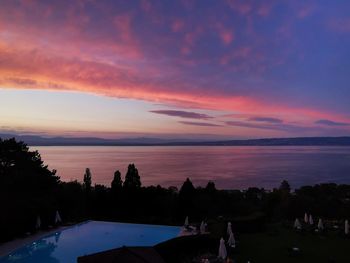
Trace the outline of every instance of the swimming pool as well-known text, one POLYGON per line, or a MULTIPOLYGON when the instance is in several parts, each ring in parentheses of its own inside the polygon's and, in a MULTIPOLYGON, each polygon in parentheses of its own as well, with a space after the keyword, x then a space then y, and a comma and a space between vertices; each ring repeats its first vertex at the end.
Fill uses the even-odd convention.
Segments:
POLYGON ((77 263, 77 257, 123 246, 152 246, 177 236, 180 232, 180 227, 153 225, 132 224, 95 221, 88 221, 51 234, 18 249, 4 257, 0 258, 0 263, 8 263, 12 262, 19 263, 77 263))

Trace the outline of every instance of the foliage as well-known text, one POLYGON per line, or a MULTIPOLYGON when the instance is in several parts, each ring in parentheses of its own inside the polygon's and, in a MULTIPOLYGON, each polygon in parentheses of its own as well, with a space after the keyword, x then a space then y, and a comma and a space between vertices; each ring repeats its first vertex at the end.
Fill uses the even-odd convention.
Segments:
POLYGON ((215 186, 215 183, 211 181, 210 180, 207 184, 207 187, 206 185, 205 190, 209 193, 215 193, 217 190, 215 186))
POLYGON ((122 189, 123 183, 121 178, 121 174, 119 170, 115 171, 113 180, 111 184, 111 190, 114 191, 120 191, 122 189))
POLYGON ((288 182, 289 181, 283 180, 281 183, 280 188, 279 186, 279 190, 284 191, 289 193, 291 190, 291 188, 288 182))
POLYGON ((124 187, 128 189, 136 189, 141 187, 141 182, 140 177, 138 173, 138 169, 136 168, 134 164, 129 164, 126 176, 125 175, 124 187))
POLYGON ((91 172, 89 168, 86 168, 85 175, 84 173, 83 183, 84 189, 88 192, 92 191, 91 190, 92 181, 92 177, 91 172))
POLYGON ((193 196, 194 192, 195 194, 195 189, 192 183, 188 177, 185 182, 183 184, 181 188, 179 194, 180 192, 180 196, 189 197, 193 196))
POLYGON ((190 222, 198 222, 221 218, 229 219, 241 226, 240 230, 245 231, 253 222, 260 230, 266 222, 272 222, 290 219, 301 218, 305 212, 310 213, 316 218, 350 218, 350 185, 323 184, 312 186, 305 186, 291 192, 288 182, 283 182, 280 188, 270 192, 260 188, 252 187, 245 190, 220 190, 216 189, 214 182, 209 182, 205 188, 195 188, 190 179, 186 179, 179 191, 174 187, 164 188, 160 186, 152 186, 142 187, 138 171, 134 164, 129 165, 123 183, 120 172, 116 171, 110 188, 104 185, 92 185, 92 178, 90 169, 86 169, 83 179, 83 184, 77 181, 67 182, 61 182, 55 171, 51 171, 44 165, 38 152, 29 150, 24 143, 11 140, 0 140, 0 190, 1 210, 7 213, 0 213, 0 240, 6 240, 30 231, 34 231, 36 217, 40 215, 43 227, 53 224, 55 211, 59 210, 64 222, 73 222, 88 219, 159 224, 179 225, 183 224, 185 216, 189 216, 190 222))
POLYGON ((44 165, 39 153, 36 151, 30 151, 28 147, 22 142, 17 142, 13 139, 3 140, 0 139, 0 198, 1 202, 0 225, 0 239, 7 239, 16 234, 22 233, 32 227, 36 216, 40 214, 44 218, 55 211, 57 204, 56 196, 59 189, 59 177, 55 176, 56 171, 51 171, 44 165))

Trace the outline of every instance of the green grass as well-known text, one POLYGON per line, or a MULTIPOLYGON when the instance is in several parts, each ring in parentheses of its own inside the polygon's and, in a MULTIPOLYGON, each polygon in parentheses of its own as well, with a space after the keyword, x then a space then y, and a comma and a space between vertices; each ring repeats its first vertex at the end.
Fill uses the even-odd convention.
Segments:
POLYGON ((245 263, 249 260, 253 263, 258 262, 262 263, 266 262, 300 263, 325 262, 342 262, 346 263, 350 262, 350 240, 342 236, 335 232, 330 232, 325 235, 322 235, 310 232, 300 233, 296 233, 294 230, 285 228, 281 226, 274 226, 272 232, 270 228, 266 232, 250 234, 242 234, 239 238, 239 244, 236 252, 233 252, 232 257, 235 261, 245 263), (287 249, 292 247, 296 247, 300 248, 300 253, 297 255, 290 255, 287 249), (333 261, 329 261, 329 259, 335 260, 333 261))
MULTIPOLYGON (((283 226, 282 224, 269 225, 265 231, 256 233, 247 233, 236 235, 237 244, 237 248, 229 251, 229 256, 236 263, 247 263, 248 260, 252 263, 316 263, 350 263, 350 237, 346 238, 338 232, 334 231, 329 231, 324 234, 316 233, 310 230, 299 233, 290 227, 283 226), (300 248, 300 253, 294 254, 290 251, 294 247, 300 248)), ((192 262, 193 258, 205 254, 209 254, 217 255, 220 236, 226 237, 226 222, 222 221, 211 222, 209 226, 210 235, 204 236, 190 236, 173 239, 156 246, 157 249, 168 263, 183 263, 192 262)))

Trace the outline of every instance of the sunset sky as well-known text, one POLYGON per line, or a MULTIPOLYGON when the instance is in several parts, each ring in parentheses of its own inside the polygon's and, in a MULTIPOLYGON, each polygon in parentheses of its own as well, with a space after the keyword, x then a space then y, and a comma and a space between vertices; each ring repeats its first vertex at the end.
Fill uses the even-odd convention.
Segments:
POLYGON ((315 136, 337 136, 350 135, 350 0, 289 1, 271 0, 260 1, 238 0, 181 0, 71 1, 0 0, 0 133, 35 134, 45 136, 91 136, 108 138, 141 137, 210 139, 315 136))

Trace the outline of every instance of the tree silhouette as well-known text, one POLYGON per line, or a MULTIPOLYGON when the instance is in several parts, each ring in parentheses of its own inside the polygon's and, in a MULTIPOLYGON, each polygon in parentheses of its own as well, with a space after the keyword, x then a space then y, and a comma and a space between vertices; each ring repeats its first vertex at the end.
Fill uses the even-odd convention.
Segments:
POLYGON ((287 182, 289 181, 283 180, 280 185, 279 190, 289 193, 291 190, 290 184, 287 182))
POLYGON ((195 190, 195 189, 192 183, 188 177, 185 182, 183 184, 180 190, 179 194, 185 196, 190 196, 194 194, 195 190))
POLYGON ((87 191, 85 192, 90 192, 91 190, 92 181, 92 177, 91 172, 89 168, 86 168, 86 170, 84 176, 83 182, 85 183, 83 183, 84 189, 87 191))
POLYGON ((54 170, 50 171, 46 165, 44 165, 40 155, 37 151, 29 151, 29 148, 22 142, 16 142, 15 139, 1 140, 0 138, 0 182, 1 192, 7 192, 9 187, 13 187, 10 192, 27 193, 35 195, 39 195, 43 193, 48 194, 52 191, 52 189, 58 185, 59 181, 59 177, 55 176, 56 171, 54 170))
POLYGON ((123 184, 120 172, 116 171, 110 188, 103 185, 92 186, 92 178, 91 171, 87 168, 84 177, 83 183, 76 181, 61 183, 54 170, 50 171, 43 162, 38 152, 32 151, 22 142, 17 142, 13 139, 5 140, 0 140, 0 212, 0 230, 0 242, 5 241, 28 232, 34 231, 35 222, 38 215, 42 218, 42 227, 47 227, 53 223, 55 210, 59 210, 67 221, 78 222, 88 218, 98 220, 134 222, 157 224, 175 224, 183 223, 184 216, 190 216, 193 220, 212 219, 220 215, 230 217, 248 216, 254 219, 242 219, 242 229, 259 229, 266 219, 274 223, 278 220, 293 219, 309 210, 312 214, 327 218, 350 218, 350 202, 346 201, 350 198, 350 185, 322 184, 311 186, 304 186, 290 193, 290 186, 287 181, 283 181, 280 187, 270 192, 254 187, 248 188, 245 192, 238 190, 221 190, 216 188, 214 182, 209 182, 205 188, 195 188, 188 177, 178 192, 176 187, 163 188, 159 186, 141 187, 141 182, 139 174, 134 164, 130 164, 123 184), (114 192, 117 188, 121 191, 114 192))
POLYGON ((123 184, 121 177, 121 174, 119 170, 117 170, 116 172, 115 170, 113 181, 111 183, 111 187, 112 191, 117 192, 115 191, 119 191, 122 188, 123 184))
POLYGON ((187 178, 185 182, 183 184, 179 192, 179 197, 180 211, 183 215, 187 215, 195 213, 194 210, 194 198, 196 190, 193 185, 189 178, 187 178))
MULTIPOLYGON (((60 181, 54 170, 51 171, 43 162, 40 155, 37 151, 30 151, 28 147, 22 142, 18 142, 14 139, 0 140, 0 201, 1 207, 0 220, 0 240, 8 238, 9 236, 19 234, 34 228, 34 221, 38 214, 45 216, 46 213, 52 213, 56 202, 56 194, 58 190, 60 181)), ((44 220, 43 224, 47 223, 44 220)))
POLYGON ((207 184, 207 186, 205 188, 206 192, 211 193, 217 192, 216 191, 215 183, 211 181, 210 180, 207 184))
POLYGON ((129 164, 127 173, 125 177, 124 186, 127 189, 136 189, 141 187, 141 183, 139 173, 138 175, 138 171, 134 164, 129 164))

